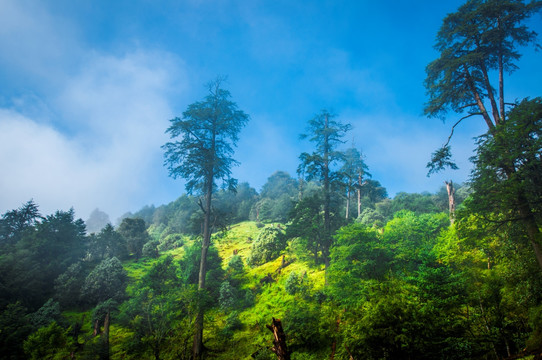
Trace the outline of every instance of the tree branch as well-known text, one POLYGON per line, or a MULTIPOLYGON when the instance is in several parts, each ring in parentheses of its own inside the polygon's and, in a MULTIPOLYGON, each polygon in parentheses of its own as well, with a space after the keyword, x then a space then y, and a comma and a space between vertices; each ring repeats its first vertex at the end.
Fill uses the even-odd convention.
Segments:
POLYGON ((479 115, 484 115, 481 113, 470 113, 470 114, 465 116, 460 119, 452 126, 450 135, 448 137, 446 142, 443 147, 444 147, 448 146, 451 139, 454 133, 455 127, 460 124, 463 120, 472 116, 479 115))

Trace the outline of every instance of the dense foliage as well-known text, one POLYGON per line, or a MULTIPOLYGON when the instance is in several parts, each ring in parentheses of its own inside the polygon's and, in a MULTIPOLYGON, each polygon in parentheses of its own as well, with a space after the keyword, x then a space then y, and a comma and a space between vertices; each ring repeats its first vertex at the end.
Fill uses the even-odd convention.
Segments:
MULTIPOLYGON (((349 125, 338 122, 325 109, 309 121, 308 134, 315 151, 300 155, 299 180, 280 170, 271 175, 259 193, 245 183, 237 185, 237 193, 216 188, 216 180, 225 180, 226 187, 235 188, 230 169, 237 134, 248 118, 227 99, 230 95, 218 86, 203 101, 191 104, 182 119, 174 119, 168 133, 187 135, 164 146, 170 173, 187 179, 188 191, 203 196, 183 195, 171 203, 157 207, 147 206, 134 214, 126 214, 115 228, 104 213, 93 211, 87 225, 71 209, 44 216, 32 200, 0 217, 0 357, 7 359, 190 359, 198 357, 221 359, 273 359, 273 341, 267 325, 281 319, 291 359, 523 359, 542 358, 542 242, 540 225, 542 210, 542 100, 538 98, 521 100, 505 111, 501 89, 495 97, 487 73, 514 70, 519 55, 513 46, 530 44, 536 36, 520 23, 542 7, 542 2, 524 3, 518 0, 470 0, 456 12, 447 16, 437 37, 438 59, 429 65, 426 83, 430 99, 425 110, 428 115, 441 116, 449 110, 484 116, 489 132, 479 137, 470 181, 449 192, 444 186, 436 193, 398 193, 391 199, 379 181, 369 178, 368 168, 358 149, 339 150, 349 125), (218 121, 225 138, 215 137, 199 127, 204 119, 218 121), (208 144, 218 139, 220 150, 202 163, 208 144), (240 118, 231 128, 223 123, 229 115, 240 118), (486 111, 485 99, 493 110, 486 111)), ((429 170, 453 165, 448 142, 434 156, 429 170)))

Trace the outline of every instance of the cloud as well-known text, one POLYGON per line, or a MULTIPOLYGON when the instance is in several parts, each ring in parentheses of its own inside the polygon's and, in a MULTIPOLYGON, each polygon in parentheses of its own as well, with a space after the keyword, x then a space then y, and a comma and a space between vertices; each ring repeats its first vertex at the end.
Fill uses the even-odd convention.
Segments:
POLYGON ((2 176, 0 197, 1 213, 14 208, 33 197, 44 213, 74 207, 78 215, 84 218, 96 207, 103 209, 114 219, 128 210, 133 210, 153 201, 153 193, 160 192, 156 189, 166 176, 165 171, 156 166, 162 164, 162 152, 160 146, 167 141, 164 131, 172 114, 166 94, 174 93, 181 96, 187 88, 187 82, 184 77, 182 61, 163 53, 137 51, 120 57, 93 54, 76 75, 67 79, 59 94, 50 94, 47 99, 57 117, 46 122, 27 117, 14 110, 0 109, 0 165, 7 176, 2 176), (179 86, 172 91, 174 84, 179 86))

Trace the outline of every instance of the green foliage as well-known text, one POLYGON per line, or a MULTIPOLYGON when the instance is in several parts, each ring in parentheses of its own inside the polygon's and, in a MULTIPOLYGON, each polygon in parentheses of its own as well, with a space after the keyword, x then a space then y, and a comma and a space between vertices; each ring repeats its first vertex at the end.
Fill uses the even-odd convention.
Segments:
POLYGON ((288 338, 288 346, 291 351, 310 350, 314 351, 322 347, 327 346, 325 337, 321 330, 320 321, 321 315, 319 307, 313 304, 302 302, 295 302, 286 309, 283 319, 283 325, 284 331, 288 338))
POLYGON ((165 294, 180 286, 180 280, 177 276, 176 271, 177 267, 172 256, 167 256, 153 264, 153 265, 141 279, 142 286, 150 288, 155 293, 160 295, 165 294))
POLYGON ((205 194, 208 185, 215 186, 215 179, 223 180, 226 186, 235 185, 231 178, 231 167, 237 163, 232 157, 238 138, 238 134, 248 121, 249 116, 237 108, 236 104, 228 99, 232 96, 229 91, 221 88, 223 78, 208 84, 209 93, 204 100, 189 105, 182 118, 175 118, 171 120, 171 126, 165 131, 176 141, 167 143, 163 146, 165 161, 169 174, 175 178, 180 177, 186 180, 186 190, 190 195, 194 190, 205 194))
POLYGON ((0 308, 0 349, 4 358, 9 359, 20 359, 24 358, 22 343, 32 331, 32 326, 27 316, 27 310, 19 301, 0 308))
POLYGON ((101 261, 107 258, 114 257, 121 259, 126 259, 128 256, 128 252, 126 240, 119 232, 115 231, 111 224, 106 224, 98 234, 91 234, 89 240, 89 256, 94 261, 101 261))
POLYGON ((237 293, 236 289, 232 287, 229 281, 225 281, 220 285, 219 296, 219 306, 222 311, 226 312, 234 308, 238 302, 237 301, 237 293))
POLYGON ((87 245, 83 220, 74 220, 74 210, 66 211, 58 211, 53 215, 37 218, 37 207, 31 202, 18 210, 14 210, 3 215, 2 220, 2 236, 7 240, 0 243, 2 250, 0 257, 0 306, 20 300, 33 311, 40 307, 45 301, 53 296, 54 280, 68 268, 71 264, 80 260, 84 257, 87 245))
POLYGON ((339 229, 335 238, 335 243, 331 250, 331 263, 329 271, 329 290, 337 303, 343 304, 358 305, 366 299, 366 283, 376 280, 383 280, 390 267, 393 257, 392 252, 382 242, 378 237, 376 231, 361 224, 353 224, 339 229))
POLYGON ((87 276, 81 290, 81 295, 85 301, 95 304, 111 299, 119 301, 123 299, 125 295, 125 291, 127 283, 127 274, 119 260, 114 257, 113 258, 107 259, 98 264, 87 276))
POLYGON ((60 304, 52 299, 50 299, 39 309, 34 313, 29 315, 29 318, 34 328, 39 328, 47 325, 54 321, 58 321, 60 317, 60 304))
POLYGON ((296 180, 292 178, 289 174, 283 171, 277 171, 271 175, 263 186, 260 195, 260 199, 253 207, 251 211, 253 219, 260 221, 271 222, 286 222, 293 205, 293 201, 296 197, 298 193, 298 185, 296 180))
POLYGON ((532 2, 526 5, 523 1, 505 0, 471 1, 462 5, 457 12, 447 15, 438 33, 435 47, 440 57, 427 65, 425 85, 430 99, 425 108, 425 114, 432 116, 444 116, 449 109, 459 113, 468 109, 469 114, 476 114, 480 112, 475 100, 474 89, 478 92, 480 98, 494 100, 492 94, 494 90, 484 76, 489 70, 494 69, 510 73, 518 67, 514 64, 521 56, 515 48, 519 45, 527 45, 535 40, 536 34, 522 24, 542 6, 540 2, 532 2))
POLYGON ((361 213, 357 220, 357 222, 370 227, 374 226, 381 227, 385 224, 384 223, 385 218, 380 213, 373 209, 369 208, 365 208, 361 213))
POLYGON ((541 221, 542 205, 542 159, 540 155, 542 148, 542 98, 536 98, 531 100, 525 99, 510 111, 507 122, 498 126, 494 134, 489 133, 479 138, 478 143, 477 153, 473 160, 475 167, 472 174, 470 183, 473 190, 473 200, 470 205, 476 212, 491 217, 491 213, 508 214, 508 220, 514 220, 521 216, 521 206, 528 206, 534 214, 538 214, 538 221, 541 221), (521 202, 518 197, 521 193, 525 195, 525 202, 521 202))
MULTIPOLYGON (((201 241, 197 240, 192 246, 187 246, 185 253, 180 262, 180 276, 184 284, 198 284, 198 278, 201 255, 201 241)), ((221 259, 215 246, 211 246, 208 250, 207 257, 206 287, 210 292, 211 299, 215 299, 214 302, 216 302, 218 298, 220 285, 223 281, 224 277, 224 271, 221 266, 221 259)))
POLYGON ((233 276, 242 274, 242 273, 244 269, 244 264, 242 258, 238 255, 233 255, 229 261, 228 264, 227 269, 233 276))
POLYGON ((84 263, 80 262, 76 262, 68 267, 68 269, 57 278, 54 283, 55 297, 63 306, 67 307, 77 305, 80 299, 81 288, 87 274, 84 263))
POLYGON ((178 234, 169 234, 162 238, 158 246, 158 250, 162 252, 174 249, 180 247, 184 246, 184 240, 182 235, 178 234))
POLYGON ((143 246, 148 242, 150 238, 148 234, 146 229, 146 225, 144 220, 139 218, 124 218, 119 226, 117 231, 125 239, 128 251, 135 256, 136 260, 137 259, 141 258, 143 246))
POLYGON ((160 244, 158 240, 151 240, 146 243, 145 244, 142 249, 142 255, 146 257, 153 258, 157 258, 159 255, 158 248, 159 244, 160 244))
POLYGON ((265 227, 259 234, 256 240, 252 243, 251 252, 248 263, 252 265, 259 265, 271 260, 279 256, 281 251, 285 249, 286 245, 286 239, 282 230, 276 227, 265 227))
POLYGON ((25 353, 28 357, 28 359, 37 360, 58 360, 70 358, 70 354, 75 348, 72 338, 70 339, 65 330, 60 327, 55 321, 46 326, 41 328, 29 336, 27 340, 25 340, 23 345, 25 353))

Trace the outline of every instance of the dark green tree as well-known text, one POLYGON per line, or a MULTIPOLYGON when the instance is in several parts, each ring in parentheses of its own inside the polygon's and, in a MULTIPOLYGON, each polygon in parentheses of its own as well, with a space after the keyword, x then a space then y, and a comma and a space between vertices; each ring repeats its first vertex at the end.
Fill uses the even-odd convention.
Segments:
POLYGON ((6 212, 0 220, 0 249, 8 245, 12 245, 18 241, 25 230, 33 228, 33 227, 41 217, 38 207, 32 200, 30 200, 19 208, 6 212))
POLYGON ((477 152, 473 160, 475 166, 470 180, 471 186, 474 191, 469 207, 495 224, 519 221, 523 224, 541 268, 542 266, 542 237, 539 230, 539 226, 542 221, 542 98, 536 98, 532 100, 524 100, 509 112, 506 122, 498 125, 493 135, 489 133, 479 138, 477 152))
POLYGON ((317 180, 322 183, 323 217, 324 233, 321 239, 322 243, 322 254, 326 270, 329 265, 329 251, 332 241, 332 232, 337 229, 332 227, 332 192, 337 191, 340 186, 340 173, 334 168, 335 164, 343 161, 343 155, 336 147, 344 142, 342 139, 351 128, 351 124, 344 124, 334 119, 335 116, 326 110, 323 110, 309 121, 307 130, 308 134, 302 134, 300 138, 307 138, 315 144, 315 149, 311 154, 303 152, 300 156, 301 163, 298 168, 298 173, 302 175, 308 180, 317 180))
POLYGON ((254 206, 252 210, 253 218, 259 221, 274 222, 286 222, 288 218, 289 213, 293 207, 293 204, 298 194, 298 185, 296 180, 292 178, 289 174, 283 171, 277 171, 271 175, 263 186, 260 195, 260 200, 254 206))
MULTIPOLYGON (((501 159, 500 168, 504 177, 517 180, 517 166, 507 155, 509 148, 498 134, 502 130, 500 126, 509 120, 504 94, 504 72, 510 73, 517 69, 516 61, 521 57, 516 47, 533 43, 538 35, 524 25, 525 20, 542 8, 542 1, 533 1, 527 4, 520 0, 470 0, 456 11, 445 18, 437 36, 436 48, 440 54, 439 58, 430 63, 427 68, 427 77, 425 83, 430 100, 425 107, 425 113, 432 117, 443 117, 450 110, 459 113, 468 113, 453 125, 452 130, 464 119, 474 116, 481 116, 488 128, 488 135, 495 138, 498 143, 493 156, 501 159), (496 71, 498 77, 496 88, 491 81, 491 71, 496 71)), ((518 218, 523 224, 541 268, 542 268, 542 236, 539 223, 536 218, 536 210, 531 207, 528 199, 530 195, 519 187, 514 194, 518 218)), ((436 172, 447 166, 456 166, 451 159, 450 142, 451 134, 445 145, 434 153, 431 161, 428 165, 429 173, 436 172)))
POLYGON ((322 254, 322 246, 324 243, 323 239, 326 233, 324 228, 323 221, 322 199, 320 194, 316 193, 305 197, 298 201, 291 213, 290 218, 290 223, 287 229, 286 236, 290 239, 297 238, 302 243, 305 251, 314 256, 314 261, 317 265, 322 254))
MULTIPOLYGON (((92 234, 89 238, 89 252, 90 258, 94 261, 101 261, 107 258, 114 257, 121 259, 126 259, 128 255, 126 240, 119 232, 115 230, 111 224, 107 224, 96 234, 92 234)), ((131 234, 129 235, 125 225, 122 230, 128 238, 131 234)))
MULTIPOLYGON (((248 121, 249 116, 237 108, 236 104, 230 100, 230 92, 222 88, 223 78, 218 78, 207 85, 209 93, 203 100, 189 105, 182 118, 175 118, 171 120, 171 125, 166 131, 174 141, 166 143, 163 147, 165 151, 165 163, 171 176, 175 178, 181 177, 186 180, 186 189, 189 194, 195 192, 203 196, 203 200, 199 203, 204 215, 202 251, 199 275, 198 288, 203 291, 205 287, 207 254, 210 243, 212 226, 211 222, 212 214, 212 196, 216 189, 216 180, 221 180, 224 186, 230 189, 235 189, 236 180, 231 177, 231 166, 238 164, 232 157, 238 138, 238 134, 248 121)), ((195 325, 193 355, 195 359, 201 359, 203 346, 203 311, 199 312, 195 325)))
POLYGON ((50 360, 70 358, 70 354, 75 350, 75 345, 72 339, 68 336, 67 331, 55 322, 53 322, 46 326, 41 328, 29 336, 27 340, 24 341, 23 347, 28 359, 35 360, 50 360))
POLYGON ((23 349, 22 345, 27 336, 32 332, 32 326, 27 316, 27 309, 19 302, 0 307, 0 327, 1 331, 0 342, 0 349, 3 358, 12 360, 25 358, 23 353, 23 349))
POLYGON ((140 218, 124 218, 118 228, 118 233, 122 235, 126 243, 128 251, 137 259, 141 258, 143 247, 150 239, 146 229, 146 225, 144 220, 140 218))
POLYGON ((115 257, 104 260, 91 271, 86 278, 81 291, 81 296, 88 302, 95 304, 111 299, 119 301, 124 298, 127 281, 127 274, 119 260, 115 257))

